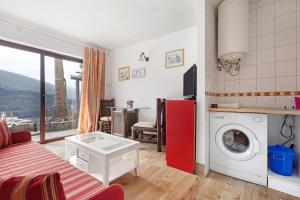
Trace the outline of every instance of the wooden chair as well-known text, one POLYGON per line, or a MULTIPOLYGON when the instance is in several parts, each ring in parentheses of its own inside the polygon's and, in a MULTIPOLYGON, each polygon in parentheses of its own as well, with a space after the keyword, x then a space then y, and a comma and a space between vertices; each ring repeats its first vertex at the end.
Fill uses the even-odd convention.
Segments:
POLYGON ((132 138, 133 140, 137 140, 141 142, 145 142, 156 143, 157 145, 157 151, 160 152, 162 151, 162 144, 165 144, 165 100, 163 99, 158 98, 157 100, 157 104, 156 123, 154 124, 150 122, 139 122, 133 125, 131 129, 132 129, 132 138))
POLYGON ((111 114, 111 107, 114 107, 115 105, 115 100, 113 99, 107 100, 103 99, 105 100, 101 100, 100 109, 99 127, 99 130, 102 132, 111 133, 111 123, 112 119, 111 114))

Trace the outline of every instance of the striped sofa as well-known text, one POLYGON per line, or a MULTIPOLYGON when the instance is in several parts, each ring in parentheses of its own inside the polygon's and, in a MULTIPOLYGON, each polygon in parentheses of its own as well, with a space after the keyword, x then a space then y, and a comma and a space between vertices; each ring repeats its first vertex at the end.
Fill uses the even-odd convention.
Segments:
POLYGON ((0 149, 0 178, 5 179, 17 176, 32 176, 53 172, 59 172, 61 176, 61 181, 63 185, 66 197, 69 200, 124 200, 124 192, 120 185, 113 185, 109 187, 104 186, 95 179, 74 167, 67 162, 55 155, 38 143, 31 141, 31 133, 24 131, 20 131, 11 134, 12 144, 4 148, 0 149))

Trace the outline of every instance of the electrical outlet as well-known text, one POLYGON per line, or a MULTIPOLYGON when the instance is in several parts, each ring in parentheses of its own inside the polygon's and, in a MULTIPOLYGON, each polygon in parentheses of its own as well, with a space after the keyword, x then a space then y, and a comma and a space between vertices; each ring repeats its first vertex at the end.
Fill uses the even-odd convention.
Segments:
POLYGON ((288 116, 286 120, 286 126, 293 127, 294 125, 294 116, 288 116))

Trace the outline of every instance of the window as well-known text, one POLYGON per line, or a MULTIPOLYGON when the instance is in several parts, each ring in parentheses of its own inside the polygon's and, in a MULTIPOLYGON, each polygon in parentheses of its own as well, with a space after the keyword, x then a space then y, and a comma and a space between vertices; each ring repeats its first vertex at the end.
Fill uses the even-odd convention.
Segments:
POLYGON ((45 80, 46 88, 45 86, 46 112, 46 121, 45 125, 46 131, 46 140, 71 135, 78 132, 77 131, 79 113, 80 95, 81 68, 81 64, 77 62, 68 61, 47 56, 45 59, 45 80))
POLYGON ((27 130, 31 132, 34 140, 42 143, 76 133, 79 113, 82 63, 81 59, 71 57, 39 49, 0 40, 0 117, 7 121, 9 127, 12 131, 27 130))
MULTIPOLYGON (((40 63, 40 56, 39 54, 3 46, 0 46, 0 111, 2 120, 6 120, 9 127, 12 131, 26 130, 30 131, 34 135, 40 135, 40 63)), ((39 137, 36 138, 39 142, 39 137)))

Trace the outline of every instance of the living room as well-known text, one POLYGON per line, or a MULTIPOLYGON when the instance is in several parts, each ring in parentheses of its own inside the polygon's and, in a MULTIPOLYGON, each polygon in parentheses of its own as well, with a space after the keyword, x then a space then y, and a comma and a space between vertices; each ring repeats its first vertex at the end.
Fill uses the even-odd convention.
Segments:
MULTIPOLYGON (((296 0, 176 0, 154 1, 139 0, 121 1, 73 1, 1 0, 0 11, 0 199, 26 199, 30 200, 41 199, 89 199, 93 200, 154 199, 299 199, 299 158, 294 158, 292 175, 282 176, 272 170, 268 160, 267 145, 282 143, 298 155, 300 113, 294 107, 294 97, 298 95, 298 82, 291 84, 282 90, 275 90, 273 106, 271 90, 258 91, 258 83, 261 78, 258 73, 260 65, 269 63, 259 63, 259 51, 293 44, 288 39, 288 34, 282 36, 282 44, 268 47, 262 50, 257 39, 266 36, 270 32, 259 33, 259 24, 291 14, 298 20, 300 2, 296 0), (218 147, 218 131, 227 126, 227 114, 234 113, 232 119, 246 127, 245 135, 251 139, 244 138, 240 127, 225 132, 220 141, 226 147, 218 147), (250 117, 264 124, 253 130, 246 120, 250 117), (255 78, 248 64, 255 52, 255 78), (220 52, 225 43, 225 51, 230 51, 229 56, 237 56, 238 60, 225 59, 229 54, 220 52), (230 49, 234 44, 241 52, 230 49), (226 148, 229 139, 235 142, 226 148), (255 92, 252 87, 250 80, 255 82, 255 92), (222 148, 226 153, 214 152, 222 148), (284 140, 290 129, 292 134, 284 140), (247 159, 239 158, 245 153, 247 159), (254 135, 258 132, 265 136, 254 135), (235 154, 240 157, 231 159, 235 154), (283 136, 279 138, 279 129, 283 136), (230 89, 239 87, 236 91, 230 89), (244 42, 247 47, 243 49, 244 42)), ((298 35, 300 24, 295 26, 271 31, 275 33, 293 29, 298 35)), ((289 76, 298 77, 296 68, 289 76)), ((271 56, 264 52, 262 60, 271 56)), ((289 59, 298 63, 298 57, 289 59)), ((269 67, 266 74, 271 73, 269 67)))

